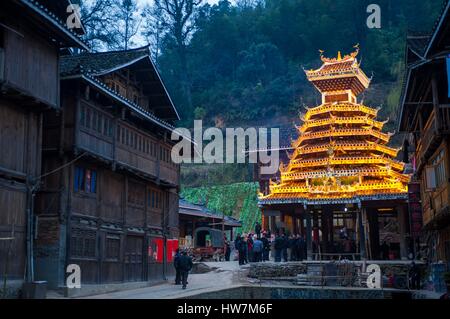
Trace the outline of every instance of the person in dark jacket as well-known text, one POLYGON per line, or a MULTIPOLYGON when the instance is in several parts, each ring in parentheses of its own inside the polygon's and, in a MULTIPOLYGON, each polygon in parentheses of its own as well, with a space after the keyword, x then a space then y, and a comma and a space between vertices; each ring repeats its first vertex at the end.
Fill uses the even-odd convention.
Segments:
POLYGON ((183 251, 181 255, 177 261, 177 266, 180 272, 181 276, 182 284, 182 288, 186 290, 188 275, 190 270, 191 270, 193 266, 192 257, 188 256, 186 251, 183 251))
POLYGON ((298 261, 302 261, 307 258, 306 257, 305 250, 306 252, 306 244, 304 239, 303 236, 299 236, 299 237, 296 243, 297 249, 297 257, 298 261))
POLYGON ((270 241, 266 238, 266 234, 263 234, 261 240, 263 244, 263 256, 262 260, 265 261, 269 261, 269 256, 271 247, 270 246, 270 241))
POLYGON ((419 290, 421 287, 421 276, 420 269, 416 263, 414 262, 412 262, 409 270, 410 288, 410 289, 415 290, 419 290))
POLYGON ((255 234, 256 234, 258 239, 262 238, 261 237, 261 232, 262 228, 260 224, 257 222, 255 226, 255 234))
POLYGON ((275 249, 275 262, 281 262, 281 256, 284 245, 284 241, 281 235, 278 234, 275 239, 274 247, 275 249))
POLYGON ((283 232, 282 239, 283 242, 282 246, 282 250, 283 260, 284 262, 288 262, 288 239, 284 233, 283 232))
POLYGON ((180 285, 181 283, 181 275, 178 266, 178 261, 180 257, 180 251, 181 250, 177 249, 174 258, 174 267, 176 271, 175 284, 176 285, 180 285))
POLYGON ((239 265, 244 265, 245 263, 245 259, 246 249, 247 243, 243 241, 243 240, 240 235, 238 235, 235 241, 235 248, 238 252, 239 265))
POLYGON ((230 243, 227 239, 223 239, 225 240, 225 261, 230 261, 231 250, 230 243))

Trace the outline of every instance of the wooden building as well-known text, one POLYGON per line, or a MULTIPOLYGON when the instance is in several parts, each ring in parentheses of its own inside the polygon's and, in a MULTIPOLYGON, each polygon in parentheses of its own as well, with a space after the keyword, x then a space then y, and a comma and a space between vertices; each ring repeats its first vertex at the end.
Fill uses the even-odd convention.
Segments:
POLYGON ((399 121, 399 131, 408 133, 405 142, 405 149, 409 151, 409 158, 414 171, 414 180, 420 184, 420 197, 422 209, 423 225, 422 239, 426 245, 424 251, 425 255, 431 263, 445 261, 450 271, 450 102, 449 84, 450 80, 450 1, 443 5, 442 13, 430 34, 410 34, 407 39, 406 62, 406 75, 400 108, 399 121))
POLYGON ((151 59, 148 47, 130 50, 99 53, 84 53, 62 57, 60 65, 61 79, 61 110, 46 113, 43 120, 43 153, 42 164, 43 184, 36 199, 35 208, 37 217, 36 250, 36 278, 48 281, 50 286, 64 286, 66 266, 75 263, 81 267, 81 284, 121 283, 135 281, 162 281, 174 268, 166 262, 167 248, 172 239, 178 239, 178 202, 179 166, 171 162, 171 136, 174 121, 179 119, 178 114, 151 59))
POLYGON ((407 187, 410 177, 403 173, 405 164, 395 159, 400 150, 388 146, 392 134, 382 132, 383 126, 387 123, 377 120, 378 110, 364 105, 357 98, 370 84, 370 80, 364 73, 357 58, 360 49, 356 46, 356 51, 343 57, 339 51, 337 58, 328 58, 321 56, 322 66, 315 70, 305 71, 308 79, 322 94, 322 104, 308 109, 306 113, 300 116, 303 124, 297 128, 299 136, 291 145, 293 151, 289 155, 288 163, 280 165, 279 180, 269 182, 269 189, 263 188, 259 200, 259 204, 263 211, 263 228, 276 232, 284 231, 290 233, 302 234, 306 239, 309 258, 334 258, 345 252, 358 255, 362 258, 377 259, 381 257, 381 245, 386 240, 390 245, 390 258, 406 258, 409 251, 409 222, 407 208, 407 187))
POLYGON ((194 204, 180 198, 179 203, 179 239, 180 247, 195 247, 195 240, 194 235, 199 228, 211 228, 223 231, 228 240, 233 241, 234 235, 235 235, 234 228, 238 228, 242 227, 242 223, 234 218, 228 216, 224 216, 219 212, 214 212, 202 205, 194 204))
POLYGON ((1 151, 0 162, 0 278, 7 280, 7 286, 17 280, 19 284, 25 279, 29 281, 33 280, 32 254, 33 208, 33 199, 40 182, 41 168, 42 129, 43 113, 60 107, 59 55, 62 48, 76 47, 82 49, 88 49, 78 36, 77 30, 69 30, 64 24, 65 18, 65 9, 70 2, 64 1, 8 0, 0 2, 0 147, 1 151))

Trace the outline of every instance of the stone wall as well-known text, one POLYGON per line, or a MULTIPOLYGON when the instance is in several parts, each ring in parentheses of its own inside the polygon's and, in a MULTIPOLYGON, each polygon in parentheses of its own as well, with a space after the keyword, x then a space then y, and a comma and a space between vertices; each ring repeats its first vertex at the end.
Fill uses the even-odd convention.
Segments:
POLYGON ((288 277, 295 277, 299 274, 306 273, 307 267, 305 263, 298 262, 278 263, 270 263, 255 263, 250 265, 248 277, 253 278, 265 278, 288 277))

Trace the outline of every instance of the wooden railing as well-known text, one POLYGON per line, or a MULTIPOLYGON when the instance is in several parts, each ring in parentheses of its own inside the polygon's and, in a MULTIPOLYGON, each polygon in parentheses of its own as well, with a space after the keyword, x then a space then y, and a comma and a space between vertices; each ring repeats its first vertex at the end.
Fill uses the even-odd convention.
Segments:
POLYGON ((167 183, 178 185, 179 168, 170 161, 170 149, 169 145, 164 144, 151 136, 141 131, 123 123, 119 123, 120 130, 114 125, 113 130, 118 135, 110 136, 98 132, 92 129, 88 129, 81 127, 78 131, 78 139, 77 147, 92 153, 116 164, 131 168, 153 177, 167 183), (161 151, 163 148, 165 152, 161 151))

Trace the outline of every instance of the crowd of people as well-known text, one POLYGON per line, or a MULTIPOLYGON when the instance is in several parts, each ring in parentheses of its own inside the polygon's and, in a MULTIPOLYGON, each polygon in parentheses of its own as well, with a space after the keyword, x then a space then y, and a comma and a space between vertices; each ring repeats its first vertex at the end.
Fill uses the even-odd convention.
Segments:
POLYGON ((275 262, 288 261, 301 261, 306 259, 307 254, 306 249, 307 249, 305 237, 299 235, 292 235, 288 236, 284 233, 273 235, 269 232, 264 232, 257 234, 250 233, 237 236, 234 242, 234 247, 238 256, 239 264, 243 265, 249 262, 263 262, 268 261, 272 258, 275 262))

